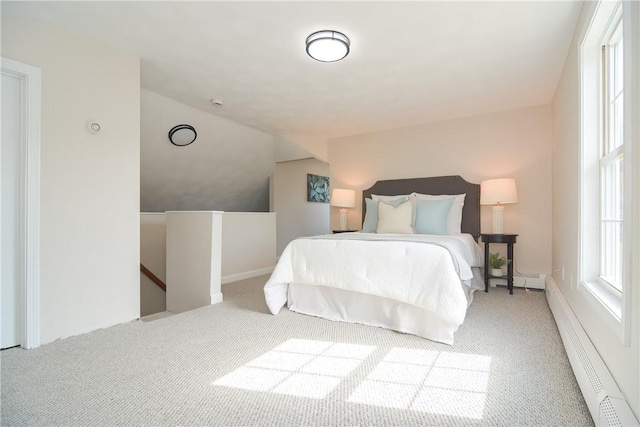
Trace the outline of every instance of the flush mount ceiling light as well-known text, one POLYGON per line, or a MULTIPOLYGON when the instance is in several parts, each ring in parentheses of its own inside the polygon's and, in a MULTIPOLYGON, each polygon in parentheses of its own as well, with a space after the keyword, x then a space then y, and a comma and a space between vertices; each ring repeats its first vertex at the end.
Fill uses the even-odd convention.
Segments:
POLYGON ((329 30, 323 30, 311 34, 306 40, 306 50, 309 56, 318 61, 325 62, 333 62, 338 61, 347 56, 350 50, 350 42, 349 38, 340 32, 329 30))
POLYGON ((190 125, 186 124, 181 124, 172 128, 169 132, 168 136, 172 144, 179 146, 185 146, 190 144, 194 142, 197 137, 197 134, 194 127, 190 125))

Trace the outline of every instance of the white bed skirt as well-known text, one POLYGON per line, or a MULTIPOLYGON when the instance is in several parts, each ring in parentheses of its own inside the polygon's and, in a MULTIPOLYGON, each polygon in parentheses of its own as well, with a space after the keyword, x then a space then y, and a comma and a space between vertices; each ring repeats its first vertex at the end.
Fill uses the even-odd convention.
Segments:
POLYGON ((316 285, 312 286, 289 283, 287 302, 289 310, 300 313, 324 318, 324 319, 375 326, 415 335, 439 342, 451 345, 458 326, 444 320, 435 314, 415 306, 390 299, 331 287, 316 285))

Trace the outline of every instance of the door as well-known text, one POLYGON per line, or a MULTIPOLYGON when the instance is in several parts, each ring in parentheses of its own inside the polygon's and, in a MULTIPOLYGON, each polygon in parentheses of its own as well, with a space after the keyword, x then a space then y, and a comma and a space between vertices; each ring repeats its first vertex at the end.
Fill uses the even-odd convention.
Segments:
POLYGON ((1 262, 1 275, 2 323, 0 348, 5 348, 21 345, 21 329, 20 321, 24 314, 20 310, 20 293, 22 286, 20 274, 20 268, 21 262, 19 258, 20 250, 20 202, 21 162, 20 151, 21 147, 22 111, 22 83, 21 79, 3 72, 1 83, 1 149, 0 153, 1 163, 0 167, 1 173, 1 244, 0 252, 1 262))

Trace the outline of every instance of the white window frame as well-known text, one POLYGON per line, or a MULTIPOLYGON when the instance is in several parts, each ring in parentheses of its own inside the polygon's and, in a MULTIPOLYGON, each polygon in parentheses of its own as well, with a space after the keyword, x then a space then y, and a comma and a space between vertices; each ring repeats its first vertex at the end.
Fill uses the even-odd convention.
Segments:
MULTIPOLYGON (((612 57, 612 46, 623 40, 622 27, 622 18, 621 13, 616 13, 605 33, 601 49, 601 73, 600 77, 601 89, 601 113, 600 117, 602 128, 600 139, 600 148, 599 171, 600 181, 599 185, 600 225, 599 260, 599 272, 598 279, 602 285, 611 287, 608 291, 621 300, 622 288, 622 277, 617 278, 604 275, 605 265, 605 253, 610 253, 617 249, 607 246, 608 242, 604 242, 605 227, 607 223, 619 223, 624 233, 624 208, 620 219, 604 218, 605 205, 608 205, 604 191, 605 167, 614 165, 622 155, 622 178, 621 187, 624 188, 625 169, 624 165, 625 149, 624 137, 621 138, 620 145, 612 149, 609 147, 616 142, 612 134, 611 124, 614 114, 612 106, 612 82, 616 78, 610 74, 611 63, 617 59, 612 57)), ((622 253, 618 254, 617 262, 621 264, 624 253, 624 243, 622 253)), ((621 95, 624 102, 624 83, 621 95)), ((615 102, 618 94, 613 94, 613 101, 615 102)), ((624 112, 624 103, 622 107, 624 112)))
POLYGON ((621 292, 600 277, 601 217, 601 186, 600 182, 602 124, 603 104, 602 83, 602 46, 608 43, 618 22, 623 20, 624 55, 623 86, 625 90, 633 86, 630 60, 632 43, 628 43, 631 34, 630 25, 624 25, 629 15, 629 7, 623 2, 600 1, 596 6, 590 22, 582 39, 580 54, 581 135, 580 140, 580 193, 579 267, 578 288, 586 297, 596 315, 616 334, 623 344, 629 345, 631 325, 631 250, 633 242, 632 237, 632 164, 630 119, 631 109, 631 96, 624 95, 624 125, 623 148, 619 151, 624 153, 623 162, 623 218, 624 224, 621 292))

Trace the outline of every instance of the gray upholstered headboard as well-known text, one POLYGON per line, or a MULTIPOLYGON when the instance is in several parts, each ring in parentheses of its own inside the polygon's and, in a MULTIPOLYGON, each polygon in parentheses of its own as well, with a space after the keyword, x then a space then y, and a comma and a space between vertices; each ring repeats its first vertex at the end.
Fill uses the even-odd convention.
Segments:
POLYGON ((439 195, 448 194, 453 195, 466 193, 465 201, 463 211, 461 229, 463 233, 468 233, 472 235, 477 242, 480 234, 480 185, 469 183, 460 176, 456 175, 454 176, 446 176, 419 178, 386 180, 376 182, 373 186, 368 189, 363 190, 363 198, 362 202, 363 210, 362 214, 364 222, 365 210, 364 198, 371 198, 371 194, 384 195, 397 195, 408 194, 415 192, 424 194, 439 195))

